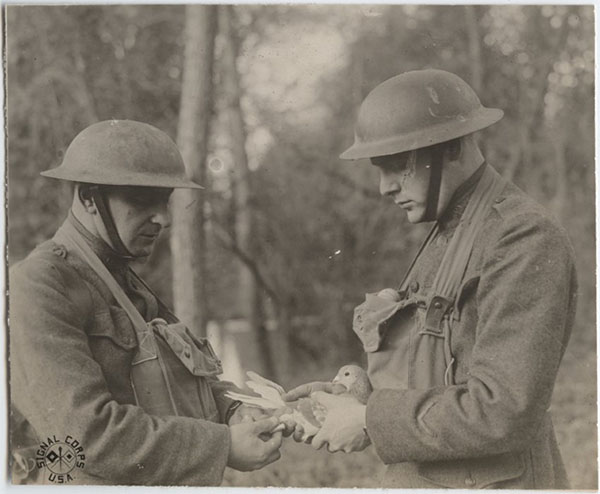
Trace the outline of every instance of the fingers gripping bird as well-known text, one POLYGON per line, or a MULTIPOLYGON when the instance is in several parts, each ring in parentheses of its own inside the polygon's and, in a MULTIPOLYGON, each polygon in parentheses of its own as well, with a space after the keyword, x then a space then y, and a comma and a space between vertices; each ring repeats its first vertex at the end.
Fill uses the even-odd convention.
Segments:
MULTIPOLYGON (((302 440, 305 441, 317 434, 325 420, 327 413, 327 408, 314 398, 314 393, 290 402, 284 401, 282 397, 285 393, 285 389, 278 384, 263 377, 249 370, 247 374, 249 380, 245 382, 249 388, 260 396, 253 396, 231 391, 226 394, 230 398, 241 401, 247 405, 269 410, 283 422, 292 422, 301 426, 303 431, 302 440)), ((347 388, 341 394, 349 394, 365 405, 372 390, 367 374, 363 369, 355 365, 346 365, 340 369, 332 382, 347 388)))

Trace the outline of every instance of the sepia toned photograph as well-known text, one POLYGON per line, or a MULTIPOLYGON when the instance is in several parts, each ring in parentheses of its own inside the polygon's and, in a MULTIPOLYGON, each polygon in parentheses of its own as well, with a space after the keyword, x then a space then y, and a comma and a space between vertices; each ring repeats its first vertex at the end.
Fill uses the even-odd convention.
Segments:
POLYGON ((15 485, 72 485, 577 490, 598 490, 595 190, 595 30, 594 5, 200 5, 123 5, 4 5, 6 208, 7 363, 8 483, 15 485))

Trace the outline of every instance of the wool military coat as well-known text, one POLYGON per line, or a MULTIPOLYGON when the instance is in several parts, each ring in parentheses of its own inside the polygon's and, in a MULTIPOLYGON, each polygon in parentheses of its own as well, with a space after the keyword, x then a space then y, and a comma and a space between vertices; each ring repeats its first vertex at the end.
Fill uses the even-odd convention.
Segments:
MULTIPOLYGON (((367 430, 378 455, 388 466, 384 481, 386 487, 519 488, 561 489, 568 486, 549 411, 556 375, 572 329, 576 300, 576 276, 572 248, 565 232, 545 210, 510 182, 495 200, 476 239, 456 303, 459 317, 452 327, 451 348, 454 358, 455 384, 427 389, 375 389, 367 404, 367 430)), ((464 208, 464 198, 451 206, 437 236, 421 254, 409 276, 408 289, 426 294, 431 287, 445 249, 464 208)))
MULTIPOLYGON (((53 239, 44 243, 9 271, 10 301, 9 322, 10 378, 12 451, 19 460, 13 467, 13 482, 26 475, 28 481, 47 482, 47 471, 35 465, 34 457, 42 444, 50 439, 75 438, 82 447, 85 456, 84 467, 73 473, 75 483, 110 484, 191 485, 220 485, 229 454, 230 439, 228 427, 222 423, 231 401, 223 393, 233 385, 211 377, 210 384, 218 410, 217 416, 199 406, 193 416, 151 416, 137 406, 130 380, 131 362, 137 342, 132 324, 124 310, 118 305, 102 280, 83 260, 53 239)), ((170 318, 159 305, 156 317, 170 318)), ((114 271, 115 265, 106 265, 114 271)))

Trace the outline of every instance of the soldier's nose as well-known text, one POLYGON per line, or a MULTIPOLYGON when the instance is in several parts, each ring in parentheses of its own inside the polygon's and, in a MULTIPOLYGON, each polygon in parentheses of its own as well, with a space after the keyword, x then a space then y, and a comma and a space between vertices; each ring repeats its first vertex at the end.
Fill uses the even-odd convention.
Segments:
POLYGON ((380 182, 379 186, 380 194, 383 196, 389 195, 400 191, 400 187, 398 183, 394 178, 384 173, 380 173, 380 182))
POLYGON ((155 213, 153 217, 153 222, 160 225, 162 228, 166 228, 170 227, 171 223, 171 217, 169 211, 165 209, 166 210, 160 211, 155 213))

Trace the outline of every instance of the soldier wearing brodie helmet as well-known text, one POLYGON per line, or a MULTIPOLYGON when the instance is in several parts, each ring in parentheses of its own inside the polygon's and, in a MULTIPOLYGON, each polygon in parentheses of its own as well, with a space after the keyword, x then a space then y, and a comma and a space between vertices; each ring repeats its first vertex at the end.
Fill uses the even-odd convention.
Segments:
POLYGON ((380 191, 406 211, 410 223, 433 221, 434 225, 398 287, 366 295, 366 300, 355 309, 353 328, 367 353, 368 373, 374 390, 366 406, 345 407, 341 413, 328 413, 327 434, 316 435, 311 444, 318 448, 327 443, 330 450, 362 449, 370 441, 387 468, 383 484, 388 487, 521 488, 561 489, 568 486, 549 411, 555 378, 572 329, 577 285, 572 249, 565 232, 545 210, 486 163, 473 134, 500 120, 503 111, 483 107, 474 91, 458 76, 438 69, 403 73, 380 84, 365 98, 358 115, 354 144, 340 156, 344 159, 368 158, 380 172, 380 191))
MULTIPOLYGON (((354 144, 339 157, 350 160, 366 158, 375 158, 374 164, 388 170, 390 163, 397 167, 397 159, 406 160, 406 169, 413 171, 419 154, 422 161, 427 153, 430 167, 426 206, 421 217, 409 214, 409 220, 430 221, 436 220, 449 199, 449 190, 441 191, 443 167, 444 148, 456 153, 456 148, 460 145, 457 139, 492 125, 503 117, 502 110, 483 107, 474 91, 457 75, 437 70, 409 72, 387 80, 376 88, 367 96, 360 109, 356 126, 354 144)), ((382 194, 391 193, 385 181, 382 175, 382 194)))
POLYGON ((278 423, 225 397, 225 392, 235 386, 218 378, 222 367, 207 340, 196 338, 129 267, 131 260, 148 258, 160 231, 169 224, 168 202, 173 188, 201 188, 186 177, 183 162, 175 143, 159 129, 140 122, 114 120, 97 123, 83 130, 68 147, 62 165, 42 175, 76 183, 71 212, 56 234, 10 270, 11 434, 12 482, 41 483, 53 481, 43 464, 36 463, 36 454, 44 438, 74 438, 86 454, 84 465, 70 473, 76 484, 219 485, 226 465, 242 470, 253 470, 278 459, 282 433, 271 433, 278 423))

